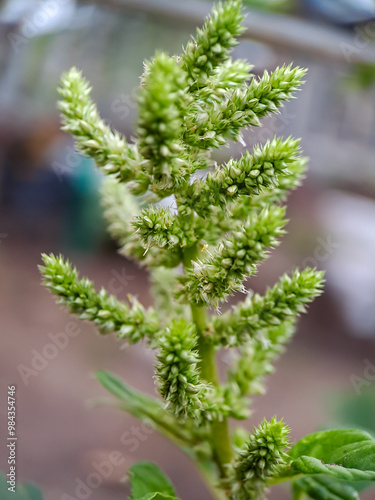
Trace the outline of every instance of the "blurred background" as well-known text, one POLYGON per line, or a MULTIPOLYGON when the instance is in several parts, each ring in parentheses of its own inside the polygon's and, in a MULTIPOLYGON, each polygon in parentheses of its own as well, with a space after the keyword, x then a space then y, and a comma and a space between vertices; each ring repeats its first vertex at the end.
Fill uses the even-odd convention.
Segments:
MULTIPOLYGON (((139 429, 136 421, 112 408, 91 408, 90 399, 106 395, 92 376, 97 369, 110 369, 138 388, 154 394, 152 355, 142 346, 126 348, 111 337, 99 338, 92 327, 70 317, 40 285, 38 269, 41 252, 63 253, 86 275, 121 298, 132 292, 146 305, 151 303, 147 272, 116 254, 116 247, 107 234, 101 212, 99 194, 101 178, 89 159, 76 155, 72 139, 59 130, 56 89, 61 73, 76 64, 93 85, 93 96, 105 121, 131 138, 137 112, 135 98, 144 59, 152 57, 156 49, 178 53, 211 8, 211 1, 143 0, 0 0, 0 235, 1 399, 1 429, 6 429, 5 398, 8 384, 17 385, 18 482, 31 481, 39 484, 47 500, 76 500, 76 489, 114 449, 121 453, 125 461, 88 496, 92 500, 118 500, 126 497, 128 485, 120 482, 129 466, 140 459, 154 460, 169 474, 183 500, 208 499, 208 494, 189 461, 162 437, 139 429), (72 320, 78 333, 54 359, 33 367, 51 337, 72 327, 72 320)), ((278 114, 265 120, 262 128, 245 132, 246 148, 277 135, 302 137, 302 146, 311 163, 304 185, 290 196, 288 235, 248 286, 260 292, 296 266, 314 266, 327 270, 325 293, 300 321, 297 335, 277 366, 277 375, 269 378, 267 395, 255 398, 253 418, 246 425, 250 429, 264 417, 280 416, 292 427, 293 441, 326 426, 355 426, 375 431, 375 1, 371 0, 247 0, 246 33, 234 53, 254 64, 256 75, 289 61, 310 68, 303 91, 278 114)), ((219 161, 241 154, 245 147, 237 144, 216 154, 219 161)), ((281 487, 271 492, 269 499, 286 500, 289 494, 281 487)), ((0 470, 7 470, 6 448, 0 445, 0 470)), ((371 493, 360 498, 374 498, 371 493)))

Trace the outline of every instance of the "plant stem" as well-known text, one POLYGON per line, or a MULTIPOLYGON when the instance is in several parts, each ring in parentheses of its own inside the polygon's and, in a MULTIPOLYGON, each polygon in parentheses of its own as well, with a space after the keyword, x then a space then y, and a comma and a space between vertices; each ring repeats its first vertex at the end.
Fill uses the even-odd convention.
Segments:
MULTIPOLYGON (((191 304, 192 318, 196 326, 199 338, 198 345, 198 350, 201 361, 200 366, 200 372, 203 379, 215 386, 219 386, 219 380, 214 347, 211 341, 205 338, 204 333, 207 322, 207 313, 206 309, 191 304)), ((224 465, 230 462, 232 453, 229 432, 228 420, 226 418, 221 421, 215 420, 212 424, 212 444, 216 461, 222 476, 225 474, 224 465)))
POLYGON ((201 361, 200 371, 202 378, 216 386, 219 384, 219 380, 215 358, 215 353, 213 344, 209 340, 205 338, 204 333, 207 323, 207 312, 205 308, 199 307, 191 304, 191 309, 192 319, 195 324, 197 331, 199 340, 198 341, 198 350, 200 355, 201 361))
MULTIPOLYGON (((200 359, 200 374, 205 381, 210 383, 215 387, 219 385, 219 379, 214 346, 204 334, 207 326, 207 312, 206 308, 191 304, 191 311, 192 319, 196 326, 198 337, 198 351, 200 359)), ((211 444, 213 449, 215 461, 219 469, 221 477, 225 477, 225 465, 231 461, 232 453, 229 430, 228 420, 225 418, 221 421, 216 420, 211 423, 212 439, 211 444)), ((183 255, 183 262, 185 270, 191 266, 191 262, 198 255, 198 247, 196 246, 186 250, 183 255)))

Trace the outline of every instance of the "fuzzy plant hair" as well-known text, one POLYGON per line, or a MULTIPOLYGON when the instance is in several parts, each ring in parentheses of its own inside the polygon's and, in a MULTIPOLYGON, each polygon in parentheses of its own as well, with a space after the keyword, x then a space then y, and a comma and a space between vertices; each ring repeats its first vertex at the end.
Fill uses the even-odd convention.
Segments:
MULTIPOLYGON (((263 498, 270 485, 292 480, 294 500, 309 496, 317 500, 358 499, 353 481, 374 480, 375 440, 363 431, 326 431, 309 435, 290 449, 289 429, 280 419, 265 420, 250 433, 239 427, 231 432, 228 421, 248 419, 253 396, 264 391, 264 377, 272 371, 275 361, 294 332, 298 317, 322 290, 323 273, 309 268, 286 274, 262 295, 249 293, 248 282, 285 232, 285 201, 289 191, 299 186, 305 170, 306 159, 302 156, 298 139, 277 137, 221 164, 211 160, 211 151, 226 145, 230 141, 242 141, 242 129, 260 126, 261 119, 278 111, 302 84, 306 70, 288 64, 255 78, 247 61, 231 59, 230 53, 244 29, 241 23, 244 16, 240 0, 230 0, 217 6, 179 57, 160 52, 146 63, 138 94, 138 117, 135 130, 136 138, 131 142, 105 124, 90 96, 91 87, 76 67, 63 75, 59 90, 63 129, 75 137, 77 150, 95 160, 96 166, 108 177, 103 186, 103 204, 110 232, 119 244, 121 254, 144 265, 150 273, 154 295, 154 307, 146 308, 133 296, 125 304, 103 289, 97 291, 88 279, 79 277, 77 270, 62 256, 43 255, 44 265, 40 267, 44 284, 71 313, 96 325, 100 334, 114 333, 117 338, 133 344, 144 339, 147 347, 155 351, 155 378, 158 397, 153 397, 139 392, 109 372, 97 372, 100 383, 116 396, 120 408, 149 423, 183 449, 194 462, 216 500, 245 500, 263 498), (216 355, 224 348, 231 351, 233 363, 219 379, 216 355), (237 291, 244 292, 244 300, 220 314, 218 309, 237 291), (363 451, 364 443, 373 455, 367 461, 363 451)), ((177 499, 173 487, 156 466, 142 461, 130 470, 132 499, 177 499)))

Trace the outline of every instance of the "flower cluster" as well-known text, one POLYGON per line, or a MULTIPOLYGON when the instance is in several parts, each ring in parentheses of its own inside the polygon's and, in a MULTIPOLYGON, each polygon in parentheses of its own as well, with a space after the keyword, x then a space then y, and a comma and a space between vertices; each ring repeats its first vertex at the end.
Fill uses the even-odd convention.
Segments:
POLYGON ((245 449, 241 450, 237 458, 233 464, 233 478, 231 482, 231 496, 232 500, 249 500, 258 498, 267 486, 267 481, 271 478, 276 475, 280 468, 286 463, 287 457, 285 450, 289 444, 288 436, 290 431, 288 427, 284 425, 282 420, 278 421, 275 417, 269 422, 265 419, 259 427, 255 428, 253 433, 248 440, 245 449))
POLYGON ((198 340, 193 325, 189 324, 186 320, 180 319, 172 322, 161 334, 157 340, 159 352, 157 356, 158 362, 156 369, 156 374, 159 385, 158 390, 167 403, 171 405, 176 416, 191 416, 198 415, 203 406, 202 401, 207 390, 200 380, 197 367, 199 359, 196 349, 198 340))
POLYGON ((225 207, 242 195, 247 197, 257 195, 266 188, 277 187, 279 176, 289 174, 288 166, 297 161, 299 149, 299 141, 289 138, 285 141, 276 138, 266 143, 263 147, 255 146, 251 155, 248 151, 238 160, 232 159, 220 168, 216 169, 213 173, 209 173, 205 179, 197 179, 189 186, 187 198, 192 209, 202 216, 207 215, 207 211, 213 206, 225 207))
POLYGON ((104 123, 90 97, 90 86, 75 67, 63 76, 60 91, 63 128, 75 137, 78 151, 94 159, 97 166, 108 176, 102 188, 103 207, 111 235, 118 241, 120 253, 146 266, 150 274, 155 307, 147 309, 133 297, 125 304, 103 289, 97 292, 89 280, 78 276, 77 270, 61 257, 43 255, 44 265, 40 267, 44 283, 64 306, 80 318, 94 323, 101 333, 113 333, 132 344, 146 337, 156 356, 156 383, 159 401, 134 390, 111 375, 101 373, 99 379, 120 401, 119 406, 143 421, 152 421, 156 428, 183 448, 201 469, 218 499, 249 500, 259 498, 286 460, 288 428, 280 421, 263 422, 238 448, 229 431, 228 418, 240 420, 249 417, 249 398, 263 391, 263 378, 273 370, 274 361, 294 332, 298 317, 322 290, 323 274, 311 268, 286 275, 263 295, 249 293, 244 286, 273 247, 278 245, 286 224, 284 203, 289 191, 300 184, 306 165, 297 139, 277 137, 219 165, 211 157, 211 150, 227 144, 229 140, 241 141, 241 129, 259 125, 262 118, 276 111, 290 99, 303 81, 305 69, 284 65, 257 78, 246 61, 231 59, 230 53, 244 29, 241 23, 243 12, 240 0, 229 0, 217 6, 180 56, 172 57, 160 52, 146 64, 137 98, 139 113, 135 128, 136 138, 131 143, 104 123), (235 291, 245 292, 245 300, 220 316, 215 309, 235 291), (223 347, 231 350, 232 362, 225 374, 219 373, 215 355, 223 347))
POLYGON ((215 341, 224 345, 238 346, 244 343, 250 338, 254 338, 265 329, 270 326, 277 326, 284 322, 292 320, 302 313, 306 312, 305 305, 321 294, 323 283, 323 273, 308 268, 303 271, 296 270, 292 276, 285 274, 276 285, 266 291, 264 296, 257 294, 250 296, 233 308, 231 312, 213 318, 213 334, 215 341))
MULTIPOLYGON (((198 29, 195 39, 188 43, 183 56, 183 65, 188 77, 189 84, 193 87, 205 86, 212 75, 221 64, 227 62, 230 51, 237 43, 237 37, 245 30, 241 24, 243 17, 241 1, 236 0, 229 3, 219 4, 208 19, 202 29, 198 29)), ((245 69, 237 66, 237 70, 232 77, 236 78, 238 74, 238 69, 245 69)))
POLYGON ((153 61, 148 65, 143 84, 138 96, 139 112, 139 119, 137 125, 137 132, 139 139, 139 149, 145 161, 143 166, 147 173, 152 177, 154 189, 165 195, 175 184, 180 182, 186 172, 186 164, 188 160, 184 152, 184 147, 181 142, 182 124, 182 118, 186 111, 187 96, 184 90, 187 85, 185 73, 176 59, 169 57, 165 54, 161 53, 156 55, 153 61))
POLYGON ((179 278, 181 287, 177 295, 188 301, 201 306, 208 305, 215 305, 224 300, 234 290, 244 290, 243 281, 245 277, 254 274, 258 263, 266 257, 269 249, 278 245, 278 237, 284 234, 283 227, 286 221, 284 219, 285 209, 275 206, 264 210, 259 214, 250 214, 243 225, 237 226, 227 240, 217 246, 206 259, 193 262, 193 268, 179 278))
POLYGON ((139 215, 134 219, 133 224, 134 228, 139 232, 139 236, 146 249, 156 245, 159 249, 165 247, 171 249, 186 246, 186 241, 185 234, 179 226, 177 218, 172 214, 171 210, 163 207, 151 207, 142 211, 141 215, 139 215))
POLYGON ((136 146, 129 146, 125 138, 118 133, 111 130, 100 117, 96 107, 90 97, 91 88, 76 68, 72 69, 62 76, 59 92, 62 98, 58 105, 63 117, 63 130, 70 132, 76 139, 76 147, 80 152, 93 158, 97 165, 101 167, 106 174, 114 175, 123 182, 127 182, 136 178, 139 172, 139 164, 140 158, 136 146))
POLYGON ((76 314, 80 319, 93 322, 101 334, 106 334, 114 332, 119 339, 126 339, 131 343, 135 343, 145 337, 151 338, 158 332, 160 321, 155 311, 151 309, 147 310, 141 305, 135 297, 130 297, 130 307, 113 296, 108 294, 106 290, 102 289, 98 293, 94 288, 93 284, 86 278, 79 279, 77 271, 70 263, 62 258, 44 254, 43 256, 44 266, 40 266, 44 284, 52 293, 58 297, 58 303, 68 307, 71 313, 76 314))
POLYGON ((305 74, 305 70, 287 65, 277 69, 270 75, 267 71, 259 81, 253 78, 247 88, 228 91, 225 99, 219 102, 212 101, 205 113, 201 113, 201 102, 196 103, 195 113, 188 116, 186 131, 184 137, 186 143, 203 149, 216 148, 223 146, 229 139, 238 141, 241 137, 241 129, 251 126, 260 126, 260 119, 276 111, 286 101, 292 98, 292 94, 300 85, 305 74))

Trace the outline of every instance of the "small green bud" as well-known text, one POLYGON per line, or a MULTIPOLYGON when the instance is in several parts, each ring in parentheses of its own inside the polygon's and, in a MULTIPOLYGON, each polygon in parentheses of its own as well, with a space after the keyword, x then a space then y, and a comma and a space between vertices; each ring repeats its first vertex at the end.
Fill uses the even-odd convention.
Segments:
POLYGON ((232 496, 233 500, 257 499, 265 489, 270 478, 276 476, 281 467, 286 463, 287 457, 285 450, 289 444, 288 436, 291 429, 285 426, 282 420, 277 421, 275 417, 269 422, 264 420, 260 426, 255 428, 246 445, 239 453, 232 465, 229 481, 231 485, 233 494, 232 496))

